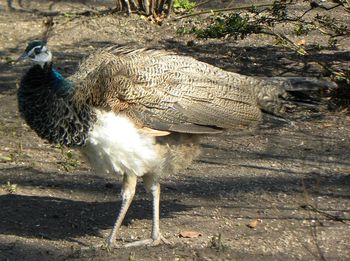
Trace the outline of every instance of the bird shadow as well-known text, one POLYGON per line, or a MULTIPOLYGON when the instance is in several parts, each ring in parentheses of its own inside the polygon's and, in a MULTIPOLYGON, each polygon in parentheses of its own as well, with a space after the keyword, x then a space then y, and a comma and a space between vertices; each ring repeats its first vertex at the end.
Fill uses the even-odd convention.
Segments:
MULTIPOLYGON (((73 200, 55 197, 16 195, 9 194, 0 196, 0 203, 2 210, 0 213, 1 226, 0 227, 0 234, 18 235, 19 236, 35 238, 42 238, 51 240, 64 239, 74 241, 74 238, 84 235, 91 235, 101 237, 98 230, 111 228, 115 221, 119 208, 120 202, 90 202, 73 200)), ((139 199, 135 199, 128 212, 124 225, 129 225, 131 220, 146 219, 151 219, 151 206, 147 200, 139 199)), ((161 218, 171 217, 174 213, 188 210, 191 206, 186 206, 176 202, 166 200, 162 202, 162 213, 161 218)))
MULTIPOLYGON (((99 230, 110 229, 115 221, 121 202, 118 198, 118 192, 121 188, 115 178, 107 179, 87 173, 70 174, 66 173, 49 173, 33 168, 14 167, 0 170, 0 184, 5 184, 10 180, 11 184, 17 184, 20 192, 22 188, 30 188, 34 195, 4 194, 0 196, 0 223, 0 234, 15 235, 34 238, 43 238, 51 240, 62 239, 74 241, 76 237, 87 235, 100 237, 99 230), (61 197, 53 197, 47 196, 49 190, 57 191, 66 195, 61 197), (72 200, 68 192, 76 194, 72 200), (86 200, 83 195, 89 195, 86 200), (93 194, 94 200, 90 199, 93 194), (42 195, 41 191, 46 191, 42 195)), ((210 176, 210 172, 215 172, 204 159, 197 162, 195 168, 190 168, 185 176, 164 178, 162 185, 161 218, 172 218, 182 213, 201 206, 199 199, 211 200, 215 201, 215 207, 229 208, 233 211, 251 208, 260 209, 268 207, 257 201, 257 205, 217 199, 240 197, 245 193, 264 191, 273 193, 302 194, 305 188, 311 196, 328 197, 338 199, 349 199, 350 175, 340 175, 331 177, 317 173, 300 173, 286 169, 281 169, 270 166, 258 166, 251 163, 240 163, 233 167, 226 159, 222 161, 229 166, 228 175, 223 174, 220 178, 210 176), (263 176, 237 176, 231 173, 235 167, 244 168, 250 171, 256 169, 262 171, 285 173, 283 175, 269 177, 263 176), (202 167, 206 168, 209 176, 191 175, 202 167), (183 198, 184 193, 190 197, 183 198)), ((139 188, 135 199, 128 212, 124 225, 128 226, 134 220, 152 219, 152 205, 145 191, 139 188)), ((210 150, 215 154, 220 153, 220 148, 210 146, 210 150)), ((218 166, 219 168, 223 167, 221 161, 216 160, 210 163, 218 166)), ((297 217, 283 217, 273 216, 272 219, 292 219, 297 217)), ((270 155, 258 155, 258 157, 270 158, 270 155)), ((284 208, 284 205, 275 208, 284 208)))
MULTIPOLYGON (((1 211, 0 216, 1 223, 0 234, 7 235, 14 235, 32 238, 42 238, 52 240, 63 239, 74 242, 76 237, 87 235, 101 237, 99 230, 110 229, 114 223, 121 204, 120 200, 103 202, 76 200, 58 197, 7 194, 0 196, 1 211)), ((296 193, 302 193, 301 178, 268 178, 264 177, 250 178, 239 177, 235 178, 229 177, 223 177, 219 180, 209 178, 189 177, 181 182, 177 182, 176 186, 168 185, 163 186, 163 195, 165 199, 161 201, 161 219, 174 217, 195 208, 200 207, 200 203, 195 198, 205 198, 216 201, 215 206, 228 209, 233 213, 245 210, 252 212, 262 209, 266 210, 270 206, 265 206, 258 202, 257 205, 231 201, 223 201, 217 202, 217 199, 227 196, 239 195, 253 191, 296 193), (183 193, 190 195, 192 204, 180 202, 183 193)), ((303 182, 310 195, 321 196, 327 196, 335 198, 350 199, 347 188, 350 184, 350 175, 345 175, 330 182, 326 177, 318 177, 318 181, 313 177, 305 178, 303 182), (328 192, 331 187, 337 187, 338 191, 345 192, 332 193, 328 192), (316 183, 318 187, 317 190, 313 189, 316 183)), ((129 226, 133 220, 152 220, 152 207, 150 201, 142 198, 136 198, 128 212, 124 225, 129 226)), ((274 216, 264 218, 277 219, 300 219, 300 217, 292 216, 274 216)), ((286 206, 273 207, 280 212, 286 211, 286 206)), ((246 217, 237 213, 238 218, 246 217)), ((210 209, 210 204, 205 205, 210 209)), ((338 209, 336 211, 348 211, 338 209)))

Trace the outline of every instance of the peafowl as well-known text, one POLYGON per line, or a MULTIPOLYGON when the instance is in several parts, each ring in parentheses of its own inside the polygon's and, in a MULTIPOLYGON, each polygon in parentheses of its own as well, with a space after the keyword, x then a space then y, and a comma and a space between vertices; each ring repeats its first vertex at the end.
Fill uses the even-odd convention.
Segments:
POLYGON ((42 138, 52 143, 80 149, 87 158, 96 173, 105 174, 116 173, 122 175, 122 204, 111 233, 107 241, 109 247, 116 245, 116 236, 134 196, 138 176, 142 178, 147 191, 152 194, 153 214, 151 238, 130 243, 124 246, 155 245, 168 242, 160 233, 159 220, 160 187, 159 180, 163 174, 170 175, 178 172, 187 167, 199 154, 198 138, 203 135, 220 133, 227 129, 248 128, 258 125, 266 113, 279 117, 284 114, 285 101, 290 95, 291 91, 306 89, 303 85, 320 87, 330 85, 326 81, 304 78, 256 78, 228 72, 190 57, 182 56, 165 50, 135 49, 114 46, 98 50, 84 60, 75 74, 65 79, 54 67, 51 54, 45 41, 36 40, 30 42, 19 59, 29 59, 35 63, 23 76, 18 91, 18 102, 19 112, 29 126, 42 138))

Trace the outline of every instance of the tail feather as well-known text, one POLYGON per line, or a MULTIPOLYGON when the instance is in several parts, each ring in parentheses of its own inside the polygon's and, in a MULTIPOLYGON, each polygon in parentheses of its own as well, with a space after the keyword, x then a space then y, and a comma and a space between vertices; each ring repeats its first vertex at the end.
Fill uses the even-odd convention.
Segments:
POLYGON ((325 93, 337 87, 335 83, 325 79, 321 79, 310 77, 274 77, 270 78, 263 78, 260 83, 256 86, 258 95, 258 103, 261 109, 268 114, 271 114, 280 117, 287 117, 288 112, 302 111, 304 110, 315 111, 319 111, 322 99, 325 95, 325 93))
POLYGON ((266 78, 267 81, 280 86, 286 91, 316 91, 332 89, 337 87, 337 85, 333 82, 326 79, 324 79, 313 77, 272 77, 270 78, 266 78))

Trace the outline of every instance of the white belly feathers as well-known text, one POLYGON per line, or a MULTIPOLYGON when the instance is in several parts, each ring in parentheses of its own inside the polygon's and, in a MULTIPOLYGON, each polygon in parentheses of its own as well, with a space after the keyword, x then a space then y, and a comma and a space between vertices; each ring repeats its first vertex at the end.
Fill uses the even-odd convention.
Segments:
POLYGON ((112 112, 107 112, 96 110, 97 121, 89 135, 86 146, 82 151, 84 155, 88 158, 92 166, 98 174, 109 174, 115 172, 133 174, 141 176, 155 168, 160 164, 155 148, 155 138, 149 135, 142 133, 135 127, 134 123, 124 116, 118 115, 112 112))

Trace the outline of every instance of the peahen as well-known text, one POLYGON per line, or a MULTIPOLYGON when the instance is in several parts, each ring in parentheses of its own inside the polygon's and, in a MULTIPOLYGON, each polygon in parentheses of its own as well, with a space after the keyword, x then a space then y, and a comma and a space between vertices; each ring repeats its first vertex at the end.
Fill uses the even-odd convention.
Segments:
POLYGON ((153 195, 153 217, 151 238, 131 243, 124 246, 153 245, 168 241, 161 235, 159 227, 160 178, 165 172, 168 176, 186 168, 199 153, 198 138, 205 134, 216 134, 228 129, 253 127, 260 123, 264 112, 279 117, 283 114, 285 99, 289 97, 289 91, 305 89, 312 85, 317 87, 330 85, 326 81, 304 78, 256 78, 225 71, 203 62, 164 50, 130 49, 123 47, 110 47, 98 50, 83 61, 76 73, 66 79, 53 67, 52 55, 44 41, 37 40, 29 43, 20 59, 29 58, 35 63, 22 78, 18 92, 18 105, 20 113, 30 127, 42 138, 52 143, 79 148, 88 159, 95 171, 100 174, 117 173, 123 176, 121 209, 107 242, 109 246, 114 246, 116 239, 116 234, 134 197, 137 178, 142 177, 146 189, 153 195))

